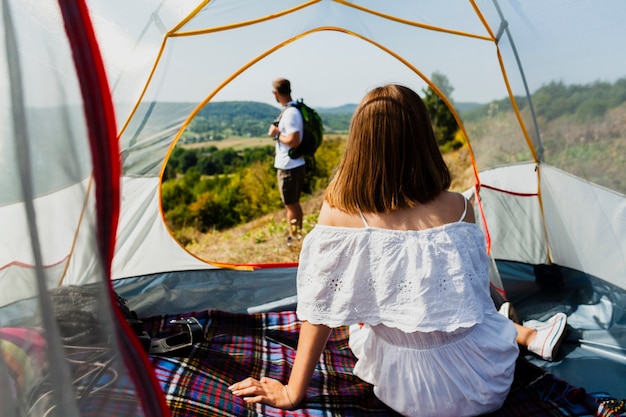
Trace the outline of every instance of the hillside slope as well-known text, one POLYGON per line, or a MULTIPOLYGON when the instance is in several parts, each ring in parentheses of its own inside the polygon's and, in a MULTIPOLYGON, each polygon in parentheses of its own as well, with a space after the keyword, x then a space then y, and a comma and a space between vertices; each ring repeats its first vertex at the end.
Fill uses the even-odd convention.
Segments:
MULTIPOLYGON (((291 246, 286 246, 287 226, 284 210, 279 210, 261 218, 225 231, 202 234, 197 232, 192 238, 193 242, 187 245, 186 249, 203 260, 239 264, 247 264, 285 262, 297 262, 301 246, 301 241, 297 241, 291 246)), ((451 190, 456 191, 464 191, 474 185, 474 178, 467 146, 455 152, 447 153, 444 157, 451 171, 453 179, 451 190)), ((304 216, 303 229, 304 235, 310 231, 316 223, 319 210, 323 200, 323 193, 309 197, 302 200, 304 216)))

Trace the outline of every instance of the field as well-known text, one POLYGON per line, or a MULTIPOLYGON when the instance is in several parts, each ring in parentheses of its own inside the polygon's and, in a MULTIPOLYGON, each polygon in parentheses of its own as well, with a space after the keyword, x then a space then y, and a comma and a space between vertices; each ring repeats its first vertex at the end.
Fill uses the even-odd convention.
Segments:
POLYGON ((236 150, 253 147, 268 146, 268 145, 273 146, 274 140, 270 137, 233 137, 219 141, 212 141, 189 144, 179 145, 186 149, 195 149, 213 146, 219 149, 232 148, 236 150))

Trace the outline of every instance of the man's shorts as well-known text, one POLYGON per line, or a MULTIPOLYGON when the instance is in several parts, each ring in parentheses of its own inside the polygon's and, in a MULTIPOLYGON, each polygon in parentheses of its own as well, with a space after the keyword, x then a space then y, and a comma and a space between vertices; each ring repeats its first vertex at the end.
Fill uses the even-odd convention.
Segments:
POLYGON ((299 201, 303 186, 306 171, 305 164, 301 166, 290 170, 277 169, 277 174, 278 186, 282 202, 286 205, 298 203, 299 201))

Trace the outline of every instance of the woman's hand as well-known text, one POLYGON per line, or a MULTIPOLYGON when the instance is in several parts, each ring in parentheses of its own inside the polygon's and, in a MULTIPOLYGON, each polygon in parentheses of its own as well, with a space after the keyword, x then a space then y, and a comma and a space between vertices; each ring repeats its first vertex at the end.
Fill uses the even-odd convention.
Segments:
POLYGON ((288 385, 283 385, 280 381, 265 377, 258 380, 250 377, 227 387, 233 394, 241 398, 249 404, 260 403, 283 409, 293 409, 305 398, 307 389, 316 365, 319 361, 321 355, 331 331, 329 327, 324 325, 312 324, 304 320, 301 325, 297 351, 288 385))
POLYGON ((249 404, 257 403, 261 403, 282 409, 294 409, 295 405, 292 400, 293 395, 289 390, 288 385, 283 385, 280 381, 270 378, 264 377, 259 380, 250 377, 232 385, 228 388, 233 394, 240 397, 249 404))

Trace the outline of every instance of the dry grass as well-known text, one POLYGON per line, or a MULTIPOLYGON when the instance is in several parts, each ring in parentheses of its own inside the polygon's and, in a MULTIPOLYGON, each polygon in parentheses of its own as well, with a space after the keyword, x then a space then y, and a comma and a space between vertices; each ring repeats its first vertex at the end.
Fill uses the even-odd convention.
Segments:
MULTIPOLYGON (((212 232, 204 234, 194 231, 189 231, 184 235, 193 242, 186 246, 187 250, 202 259, 226 263, 241 264, 249 264, 283 262, 297 262, 301 247, 301 240, 295 242, 290 246, 286 246, 286 238, 288 234, 288 229, 284 211, 280 210, 243 225, 221 232, 212 232)), ((446 154, 444 157, 451 171, 453 181, 451 189, 455 191, 463 191, 473 186, 474 182, 473 171, 467 147, 463 147, 458 151, 446 154)), ((303 231, 303 237, 313 228, 317 221, 317 216, 323 200, 322 192, 301 202, 304 214, 303 231)))
POLYGON ((475 182, 475 178, 468 147, 465 146, 455 152, 451 152, 444 155, 444 159, 450 170, 452 178, 452 183, 450 189, 453 191, 462 192, 474 186, 475 182))
MULTIPOLYGON (((282 209, 248 223, 230 229, 222 232, 212 232, 204 234, 197 232, 191 237, 194 241, 185 248, 195 255, 205 260, 238 264, 249 264, 283 262, 297 262, 301 246, 301 240, 294 241, 291 246, 286 246, 286 239, 288 235, 288 229, 285 213, 282 209)), ((317 221, 317 216, 324 196, 320 194, 301 202, 304 214, 303 229, 303 236, 311 230, 317 221)))

